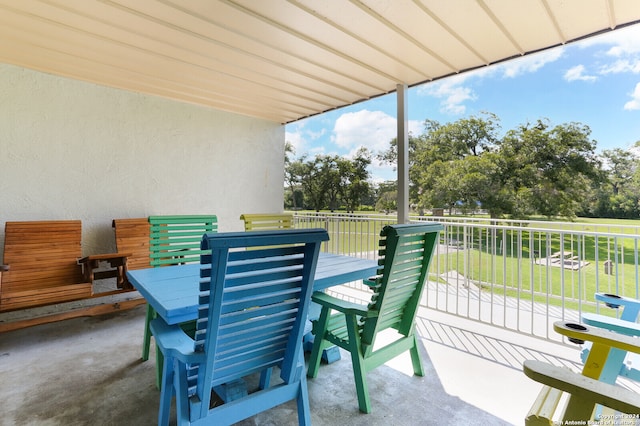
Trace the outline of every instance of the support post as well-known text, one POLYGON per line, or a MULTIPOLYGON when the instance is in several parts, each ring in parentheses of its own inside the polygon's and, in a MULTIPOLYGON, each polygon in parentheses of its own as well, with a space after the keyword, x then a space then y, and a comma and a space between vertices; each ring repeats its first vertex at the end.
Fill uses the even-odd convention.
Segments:
POLYGON ((408 130, 408 88, 407 84, 397 84, 397 159, 397 183, 398 189, 397 193, 398 223, 409 223, 409 147, 408 130))

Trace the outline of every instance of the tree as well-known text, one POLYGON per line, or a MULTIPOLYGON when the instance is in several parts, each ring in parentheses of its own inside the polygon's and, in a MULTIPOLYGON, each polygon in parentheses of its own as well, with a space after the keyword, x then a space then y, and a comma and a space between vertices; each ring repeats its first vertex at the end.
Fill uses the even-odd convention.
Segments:
POLYGON ((290 190, 292 207, 294 210, 302 206, 301 192, 298 189, 300 185, 302 177, 304 173, 304 167, 303 162, 305 158, 304 155, 301 159, 292 161, 290 154, 295 154, 295 150, 293 146, 290 142, 285 142, 285 156, 284 160, 285 164, 285 171, 284 175, 285 183, 290 190))
POLYGON ((346 164, 345 177, 345 187, 343 191, 343 197, 348 211, 354 212, 361 203, 362 199, 370 192, 370 186, 369 182, 370 174, 367 167, 371 164, 371 154, 366 148, 362 147, 356 153, 355 157, 346 164))
POLYGON ((638 167, 638 155, 633 149, 627 150, 616 148, 612 150, 604 150, 601 155, 603 166, 604 180, 608 185, 593 187, 593 196, 584 203, 583 214, 589 216, 623 218, 637 218, 640 214, 640 171, 638 167))
POLYGON ((603 163, 608 176, 608 181, 612 187, 612 191, 614 196, 619 194, 632 180, 637 167, 636 167, 638 159, 631 151, 626 151, 619 148, 616 148, 612 150, 604 150, 602 153, 603 163))
POLYGON ((483 113, 484 118, 474 116, 443 125, 433 120, 425 120, 425 132, 414 144, 414 151, 410 174, 413 190, 410 194, 410 200, 421 208, 447 207, 451 210, 457 206, 464 209, 475 209, 482 198, 489 202, 490 198, 479 193, 487 188, 495 188, 495 173, 486 173, 494 167, 486 168, 492 164, 478 160, 483 156, 494 151, 498 139, 497 132, 499 128, 498 119, 494 114, 483 113))
POLYGON ((392 211, 397 211, 397 181, 387 181, 379 184, 377 190, 377 201, 375 207, 377 211, 383 211, 388 214, 392 211))
POLYGON ((556 126, 550 129, 548 121, 538 120, 535 125, 526 124, 507 132, 500 146, 500 153, 506 165, 503 173, 505 185, 513 191, 513 202, 525 202, 530 206, 530 210, 548 217, 561 216, 572 219, 581 208, 581 201, 587 197, 594 182, 601 182, 600 162, 595 154, 596 142, 588 138, 591 132, 588 126, 577 123, 569 123, 556 126))

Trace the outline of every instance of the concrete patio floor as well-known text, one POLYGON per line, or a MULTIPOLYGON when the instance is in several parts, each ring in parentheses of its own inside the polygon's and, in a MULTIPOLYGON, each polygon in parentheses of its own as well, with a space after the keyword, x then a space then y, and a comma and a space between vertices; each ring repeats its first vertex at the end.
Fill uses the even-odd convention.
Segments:
MULTIPOLYGON (((567 364, 578 360, 578 349, 542 341, 429 310, 423 310, 418 321, 426 373, 425 377, 412 377, 410 357, 406 354, 368 374, 374 413, 368 415, 359 413, 350 360, 345 352, 341 361, 321 367, 318 378, 308 381, 313 425, 520 425, 540 388, 540 384, 530 381, 521 371, 522 360, 534 358, 567 364)), ((145 307, 140 306, 131 310, 96 317, 80 318, 13 331, 0 334, 0 377, 1 425, 152 425, 156 423, 159 393, 155 386, 155 361, 141 362, 140 355, 145 307)), ((242 425, 297 425, 295 404, 290 403, 243 421, 242 425)))

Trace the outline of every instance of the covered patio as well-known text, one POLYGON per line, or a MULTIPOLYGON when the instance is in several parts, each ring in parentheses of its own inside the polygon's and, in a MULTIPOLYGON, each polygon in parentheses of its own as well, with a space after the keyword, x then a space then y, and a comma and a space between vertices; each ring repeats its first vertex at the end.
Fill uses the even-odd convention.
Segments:
MULTIPOLYGON (((425 377, 412 376, 411 363, 408 353, 368 374, 374 410, 369 416, 359 412, 349 355, 342 352, 342 360, 328 365, 322 364, 318 377, 308 381, 312 420, 315 425, 418 425, 498 425, 521 424, 541 386, 522 374, 521 365, 523 359, 539 359, 566 365, 575 364, 579 359, 577 348, 558 345, 425 309, 419 314, 418 327, 426 373, 425 377)), ((145 311, 143 306, 131 310, 99 317, 79 318, 0 334, 0 373, 3 378, 0 395, 4 405, 1 425, 91 425, 151 425, 156 423, 160 392, 156 388, 153 355, 147 363, 139 360, 145 311)), ((290 403, 242 422, 247 425, 297 425, 295 404, 290 403)))
MULTIPOLYGON (((389 93, 397 93, 398 186, 399 223, 408 221, 408 168, 407 91, 410 87, 568 43, 640 22, 640 9, 634 0, 570 1, 404 0, 400 1, 280 1, 222 0, 218 1, 126 0, 28 1, 0 0, 0 84, 4 156, 0 157, 1 220, 82 219, 84 255, 114 252, 111 220, 160 214, 217 214, 221 231, 241 230, 241 213, 280 211, 283 205, 284 124, 389 93)), ((380 368, 371 377, 374 414, 359 414, 349 361, 322 367, 318 378, 308 382, 314 424, 443 424, 520 424, 540 387, 522 374, 521 360, 536 358, 570 364, 578 361, 577 349, 560 346, 428 310, 420 314, 419 330, 428 373, 423 379, 405 374, 406 358, 380 368)), ((48 425, 69 424, 155 424, 158 406, 153 362, 142 363, 139 356, 145 309, 141 308, 0 333, 2 424, 48 425)), ((284 406, 248 420, 244 424, 296 424, 294 409, 284 406)))

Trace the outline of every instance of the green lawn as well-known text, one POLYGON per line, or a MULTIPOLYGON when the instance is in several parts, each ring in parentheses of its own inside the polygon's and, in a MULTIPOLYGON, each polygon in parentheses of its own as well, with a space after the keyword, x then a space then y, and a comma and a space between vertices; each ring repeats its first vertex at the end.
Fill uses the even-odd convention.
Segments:
MULTIPOLYGON (((639 273, 637 266, 638 240, 624 236, 640 234, 640 220, 591 219, 582 218, 570 223, 549 222, 529 224, 529 226, 516 229, 493 229, 479 225, 464 229, 460 226, 447 225, 447 234, 441 236, 441 242, 452 241, 459 243, 466 241, 467 250, 453 250, 449 253, 437 256, 431 271, 443 272, 454 270, 476 282, 494 284, 483 286, 483 290, 540 302, 577 308, 584 302, 582 309, 591 309, 595 291, 619 293, 634 297, 638 294, 636 277, 639 273), (589 263, 577 270, 536 264, 536 260, 561 251, 567 251, 589 263), (611 274, 606 273, 604 263, 610 259, 618 264, 618 270, 611 274), (544 232, 541 228, 557 232, 544 232), (613 237, 605 234, 620 234, 613 237)), ((346 220, 343 216, 339 219, 321 215, 317 220, 308 219, 300 226, 326 228, 330 235, 328 251, 340 253, 357 253, 377 251, 380 231, 384 225, 396 222, 396 217, 391 215, 369 219, 366 214, 352 215, 346 220)))

